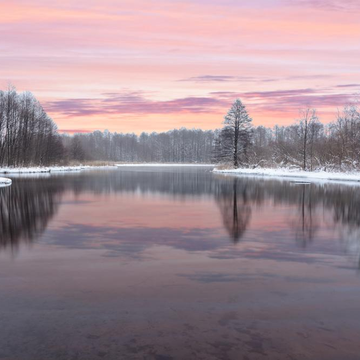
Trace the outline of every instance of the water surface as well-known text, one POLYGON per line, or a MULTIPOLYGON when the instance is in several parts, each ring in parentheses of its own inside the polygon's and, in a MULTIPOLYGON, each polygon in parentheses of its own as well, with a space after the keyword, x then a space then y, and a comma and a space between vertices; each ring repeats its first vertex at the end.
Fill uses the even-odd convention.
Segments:
POLYGON ((359 271, 360 237, 360 186, 338 184, 299 184, 294 182, 250 177, 235 177, 212 174, 207 167, 134 167, 64 174, 14 177, 12 186, 0 190, 0 360, 103 359, 211 359, 352 359, 360 359, 360 276, 359 271))

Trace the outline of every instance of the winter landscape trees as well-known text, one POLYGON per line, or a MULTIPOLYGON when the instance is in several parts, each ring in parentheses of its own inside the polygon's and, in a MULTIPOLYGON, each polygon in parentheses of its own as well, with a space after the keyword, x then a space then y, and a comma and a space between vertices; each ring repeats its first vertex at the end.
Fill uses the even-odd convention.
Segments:
POLYGON ((307 108, 300 111, 300 117, 293 124, 286 126, 280 126, 276 125, 272 128, 267 128, 263 126, 253 127, 250 118, 240 100, 236 100, 225 117, 224 128, 216 132, 214 147, 214 158, 216 162, 228 164, 233 167, 268 167, 272 168, 283 167, 294 167, 309 171, 318 169, 344 171, 360 169, 360 112, 356 105, 345 106, 343 111, 339 111, 334 122, 326 124, 321 123, 318 117, 316 109, 307 108))
POLYGON ((249 164, 248 150, 251 144, 252 130, 251 119, 248 114, 245 107, 242 103, 240 99, 236 99, 225 117, 224 127, 219 133, 215 150, 215 159, 221 162, 228 161, 232 161, 233 166, 236 168, 240 165, 249 164))
POLYGON ((139 136, 135 134, 126 134, 96 131, 84 134, 77 134, 74 136, 62 135, 62 137, 65 147, 70 150, 68 153, 71 160, 87 160, 92 161, 101 160, 106 161, 129 162, 198 163, 210 163, 212 160, 214 139, 215 135, 213 131, 205 131, 197 129, 187 129, 183 128, 161 133, 143 133, 139 136))
POLYGON ((29 92, 19 93, 12 87, 5 91, 0 91, 0 166, 45 166, 55 164, 63 164, 73 161, 77 162, 92 161, 178 163, 220 163, 232 167, 294 167, 311 171, 316 169, 346 171, 360 168, 360 113, 357 106, 349 105, 339 112, 333 122, 326 124, 320 122, 316 109, 301 109, 299 119, 287 126, 276 125, 272 128, 252 125, 252 120, 240 99, 235 100, 225 117, 222 129, 214 130, 187 129, 183 128, 160 133, 127 134, 105 131, 99 131, 72 135, 58 134, 56 125, 33 95, 29 92))
POLYGON ((55 124, 42 108, 40 104, 31 93, 27 92, 19 94, 14 88, 10 87, 7 91, 0 91, 0 166, 7 166, 49 165, 59 161, 63 158, 63 147, 62 142, 57 132, 57 128, 55 124))

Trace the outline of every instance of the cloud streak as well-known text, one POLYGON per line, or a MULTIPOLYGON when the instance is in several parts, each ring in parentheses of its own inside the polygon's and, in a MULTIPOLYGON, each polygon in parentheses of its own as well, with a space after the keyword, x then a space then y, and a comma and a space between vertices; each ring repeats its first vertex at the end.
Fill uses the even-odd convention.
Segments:
POLYGON ((290 4, 300 6, 316 8, 326 10, 339 11, 337 10, 347 11, 360 10, 360 4, 358 0, 347 0, 343 1, 335 0, 290 0, 290 4))
POLYGON ((156 114, 161 115, 167 115, 183 113, 188 114, 204 114, 211 113, 224 114, 233 101, 237 98, 243 99, 250 109, 257 112, 261 111, 272 112, 292 112, 296 113, 299 109, 307 107, 326 108, 330 107, 335 111, 337 107, 341 107, 353 102, 356 99, 357 93, 329 93, 330 90, 320 90, 308 88, 309 89, 296 89, 269 91, 249 92, 211 92, 207 96, 197 97, 176 98, 171 100, 162 101, 150 99, 145 93, 140 91, 134 92, 124 90, 120 92, 106 93, 102 94, 102 97, 97 98, 67 99, 48 102, 44 104, 44 108, 48 111, 62 114, 70 117, 102 115, 143 115, 143 116, 156 114))
POLYGON ((179 81, 188 82, 208 83, 217 82, 270 82, 277 81, 277 79, 273 79, 269 78, 267 79, 263 78, 259 78, 247 76, 237 76, 217 75, 199 75, 201 76, 197 76, 179 80, 179 81))
POLYGON ((105 97, 93 99, 88 98, 78 99, 67 99, 47 102, 43 104, 44 108, 48 111, 62 113, 68 116, 82 116, 102 114, 115 114, 119 115, 126 114, 139 114, 143 115, 154 114, 193 113, 198 114, 207 113, 228 105, 228 101, 220 98, 212 97, 188 97, 162 101, 158 101, 147 98, 140 92, 121 92, 119 93, 109 93, 103 94, 105 97))
POLYGON ((332 77, 329 75, 303 75, 291 76, 283 78, 267 78, 244 76, 240 76, 218 75, 201 75, 187 78, 179 80, 181 82, 209 83, 215 83, 220 82, 218 83, 237 82, 247 82, 260 83, 277 82, 291 80, 303 80, 326 79, 332 77))

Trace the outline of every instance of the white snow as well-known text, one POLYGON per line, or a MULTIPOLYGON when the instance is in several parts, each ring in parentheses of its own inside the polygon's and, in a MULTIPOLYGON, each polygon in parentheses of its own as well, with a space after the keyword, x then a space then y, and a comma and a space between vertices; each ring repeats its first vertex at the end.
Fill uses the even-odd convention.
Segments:
POLYGON ((77 171, 102 168, 115 167, 113 166, 53 166, 49 167, 29 167, 7 168, 0 168, 0 173, 3 174, 19 174, 40 173, 51 173, 60 172, 77 171))
POLYGON ((8 168, 0 168, 0 173, 5 174, 10 174, 31 173, 46 173, 64 171, 78 171, 83 169, 87 167, 77 166, 67 166, 69 167, 63 166, 55 166, 53 167, 30 167, 8 168))
POLYGON ((191 163, 187 164, 179 163, 125 163, 121 164, 116 164, 117 167, 188 167, 192 166, 196 167, 203 166, 210 167, 215 165, 211 164, 197 164, 191 163))
POLYGON ((264 168, 248 169, 240 168, 238 169, 234 169, 222 170, 214 169, 212 172, 222 174, 244 175, 259 176, 268 177, 287 178, 300 180, 300 182, 304 182, 303 180, 312 182, 317 181, 325 181, 348 182, 360 182, 360 172, 343 173, 341 172, 312 171, 306 171, 283 168, 275 169, 268 168, 264 168))
POLYGON ((0 178, 0 187, 9 186, 12 184, 12 180, 7 178, 1 177, 0 178))

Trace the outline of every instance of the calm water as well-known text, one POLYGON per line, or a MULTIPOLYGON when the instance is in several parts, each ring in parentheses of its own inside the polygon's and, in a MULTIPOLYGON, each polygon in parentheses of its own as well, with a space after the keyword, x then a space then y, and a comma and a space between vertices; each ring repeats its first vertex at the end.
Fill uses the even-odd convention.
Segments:
POLYGON ((15 177, 11 187, 0 189, 0 360, 105 359, 150 359, 160 360, 181 359, 244 359, 313 359, 360 360, 360 186, 331 184, 319 185, 246 177, 228 177, 212 175, 209 168, 148 168, 140 167, 73 173, 44 177, 15 177))

